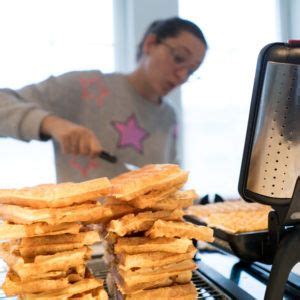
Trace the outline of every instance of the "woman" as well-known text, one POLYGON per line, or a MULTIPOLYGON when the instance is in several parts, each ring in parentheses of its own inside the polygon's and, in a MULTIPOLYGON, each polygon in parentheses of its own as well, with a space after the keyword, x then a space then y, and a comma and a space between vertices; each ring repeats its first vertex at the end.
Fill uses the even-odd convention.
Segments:
POLYGON ((207 47, 205 39, 200 29, 192 22, 176 17, 153 22, 147 30, 138 48, 138 66, 131 74, 102 74, 99 70, 71 72, 57 77, 51 77, 43 82, 25 87, 19 90, 0 90, 0 135, 12 137, 26 141, 34 139, 45 140, 51 138, 54 142, 57 178, 58 182, 69 181, 77 182, 103 176, 113 177, 125 171, 122 161, 141 166, 148 163, 176 163, 176 118, 173 108, 162 98, 172 90, 186 81, 191 74, 199 67, 204 58, 207 47), (119 162, 115 164, 102 160, 97 157, 102 150, 115 154, 119 162))

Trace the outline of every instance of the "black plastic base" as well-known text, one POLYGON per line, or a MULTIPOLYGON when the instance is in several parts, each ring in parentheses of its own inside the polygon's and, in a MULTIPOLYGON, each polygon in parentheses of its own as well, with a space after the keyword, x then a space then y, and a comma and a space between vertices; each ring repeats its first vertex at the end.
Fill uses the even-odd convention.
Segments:
POLYGON ((300 260, 300 253, 299 249, 300 241, 300 226, 295 226, 293 230, 285 234, 281 240, 278 246, 272 267, 271 272, 269 279, 265 296, 265 300, 282 300, 286 283, 289 275, 292 269, 300 260))

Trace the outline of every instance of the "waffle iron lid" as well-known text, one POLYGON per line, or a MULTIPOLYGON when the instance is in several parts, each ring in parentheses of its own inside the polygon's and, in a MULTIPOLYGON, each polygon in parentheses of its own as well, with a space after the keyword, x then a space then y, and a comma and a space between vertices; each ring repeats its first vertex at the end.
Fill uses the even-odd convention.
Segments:
POLYGON ((257 63, 250 110, 238 187, 241 197, 248 201, 255 201, 270 205, 288 206, 293 196, 300 172, 300 56, 300 40, 291 40, 287 43, 273 43, 265 46, 259 54, 257 63))

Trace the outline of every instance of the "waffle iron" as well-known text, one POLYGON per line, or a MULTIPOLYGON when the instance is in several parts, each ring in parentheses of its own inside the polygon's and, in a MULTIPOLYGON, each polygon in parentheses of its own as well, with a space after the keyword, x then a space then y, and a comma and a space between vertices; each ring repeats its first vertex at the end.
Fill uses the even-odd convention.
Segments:
POLYGON ((292 40, 287 43, 275 43, 265 46, 261 51, 258 58, 248 123, 238 188, 241 197, 247 201, 271 205, 274 210, 269 213, 269 226, 264 238, 265 243, 260 245, 266 249, 262 253, 273 263, 266 292, 265 299, 282 299, 287 278, 292 269, 300 260, 300 123, 300 40, 292 40))

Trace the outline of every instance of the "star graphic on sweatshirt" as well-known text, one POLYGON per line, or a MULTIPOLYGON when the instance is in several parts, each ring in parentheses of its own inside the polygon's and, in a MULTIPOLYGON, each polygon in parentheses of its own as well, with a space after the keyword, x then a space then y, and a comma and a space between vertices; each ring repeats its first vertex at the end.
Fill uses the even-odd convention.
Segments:
POLYGON ((87 78, 81 77, 80 79, 80 83, 82 91, 81 99, 84 100, 88 100, 95 101, 98 107, 102 107, 104 103, 104 98, 109 95, 109 91, 108 89, 105 85, 103 81, 100 77, 95 77, 87 78))
POLYGON ((112 122, 112 123, 114 127, 117 131, 119 135, 118 145, 116 145, 120 148, 129 147, 131 147, 139 153, 143 153, 143 142, 149 135, 149 133, 140 126, 137 121, 136 117, 133 113, 125 122, 112 122))
POLYGON ((95 159, 89 158, 83 158, 73 155, 71 159, 69 160, 69 164, 80 172, 81 176, 86 177, 91 170, 94 169, 98 168, 100 166, 99 162, 95 159))

